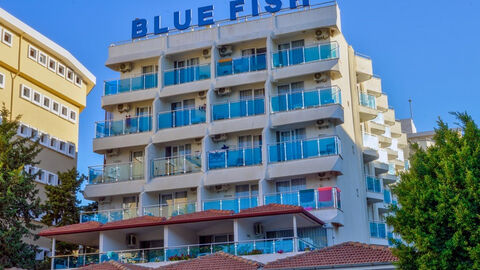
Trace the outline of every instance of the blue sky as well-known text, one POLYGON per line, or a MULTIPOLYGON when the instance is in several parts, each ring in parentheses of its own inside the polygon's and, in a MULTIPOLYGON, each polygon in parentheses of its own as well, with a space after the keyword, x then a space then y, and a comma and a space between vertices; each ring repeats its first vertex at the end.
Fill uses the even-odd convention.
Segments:
MULTIPOLYGON (((439 116, 451 123, 454 119, 447 113, 453 111, 467 111, 479 122, 480 116, 478 76, 480 59, 480 36, 477 31, 480 27, 480 0, 459 0, 455 1, 437 0, 338 0, 341 11, 343 34, 356 51, 371 56, 373 60, 374 73, 380 75, 383 81, 383 91, 389 95, 389 104, 395 108, 397 118, 409 118, 408 98, 412 98, 414 118, 418 131, 431 130, 439 116)), ((104 66, 107 56, 107 46, 113 42, 130 39, 131 21, 138 17, 152 21, 154 16, 158 15, 162 16, 164 26, 173 26, 173 12, 177 10, 192 9, 211 4, 215 6, 214 14, 217 20, 228 18, 229 0, 179 0, 175 1, 157 0, 45 0, 41 1, 27 0, 0 0, 0 6, 68 50, 90 70, 97 78, 97 85, 89 95, 87 101, 87 108, 80 114, 80 132, 78 170, 86 175, 88 166, 102 164, 102 157, 92 152, 92 139, 94 135, 94 122, 104 119, 104 113, 100 106, 100 101, 103 90, 103 81, 119 76, 104 66)), ((325 2, 320 0, 311 0, 311 3, 325 2)), ((288 0, 283 0, 284 5, 288 4, 288 0)))

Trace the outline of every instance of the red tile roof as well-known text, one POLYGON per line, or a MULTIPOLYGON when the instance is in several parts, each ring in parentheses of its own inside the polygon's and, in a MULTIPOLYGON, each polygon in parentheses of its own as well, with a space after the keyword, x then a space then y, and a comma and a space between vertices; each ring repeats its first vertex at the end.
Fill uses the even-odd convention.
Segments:
POLYGON ((118 229, 141 227, 162 225, 184 223, 190 223, 206 221, 221 220, 239 218, 246 218, 250 217, 274 215, 291 214, 303 214, 319 224, 324 224, 324 222, 320 220, 308 211, 299 206, 294 206, 278 204, 270 204, 242 210, 240 213, 235 214, 233 211, 215 210, 210 210, 175 216, 168 219, 161 217, 144 216, 102 224, 95 222, 90 222, 48 229, 40 232, 39 236, 48 236, 87 232, 111 230, 118 229))
POLYGON ((76 233, 86 231, 93 231, 100 228, 102 225, 101 223, 94 221, 90 221, 88 222, 75 224, 58 227, 51 227, 41 231, 39 234, 41 236, 45 236, 57 234, 65 234, 76 233))
POLYGON ((304 253, 271 262, 265 265, 264 269, 286 269, 307 267, 330 266, 350 265, 361 264, 384 263, 391 263, 398 260, 387 246, 371 245, 355 242, 347 242, 318 250, 304 253))
POLYGON ((171 264, 157 268, 159 270, 192 270, 190 269, 199 270, 256 270, 264 265, 261 263, 225 253, 220 251, 214 254, 204 256, 189 260, 171 264))
POLYGON ((123 264, 118 262, 112 261, 108 261, 110 262, 105 262, 100 264, 96 264, 85 266, 77 269, 88 270, 137 270, 151 269, 153 268, 144 267, 136 265, 128 264, 123 264))

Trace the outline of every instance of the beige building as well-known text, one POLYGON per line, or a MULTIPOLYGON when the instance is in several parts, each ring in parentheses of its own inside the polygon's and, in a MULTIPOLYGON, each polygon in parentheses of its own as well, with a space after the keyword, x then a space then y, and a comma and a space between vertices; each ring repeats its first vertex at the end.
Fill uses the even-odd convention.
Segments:
MULTIPOLYGON (((86 106, 86 97, 96 83, 96 77, 89 71, 73 56, 69 52, 4 10, 0 8, 0 104, 4 104, 13 116, 22 115, 20 127, 18 131, 19 136, 33 136, 40 140, 43 149, 38 157, 40 164, 36 167, 25 168, 33 173, 42 170, 37 182, 40 199, 45 200, 45 186, 58 184, 57 172, 66 170, 76 167, 79 123, 79 114, 86 106)), ((46 249, 50 248, 50 241, 44 238, 35 243, 46 249)))

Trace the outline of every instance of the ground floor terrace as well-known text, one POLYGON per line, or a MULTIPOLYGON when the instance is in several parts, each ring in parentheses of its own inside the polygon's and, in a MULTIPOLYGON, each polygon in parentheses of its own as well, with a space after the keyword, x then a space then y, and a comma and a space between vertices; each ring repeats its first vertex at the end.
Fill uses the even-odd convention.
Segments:
POLYGON ((324 227, 324 223, 308 211, 299 206, 269 204, 261 206, 245 209, 238 212, 221 210, 209 210, 174 216, 169 218, 149 216, 145 216, 102 224, 94 221, 44 230, 39 234, 52 239, 52 269, 70 269, 113 260, 123 263, 138 264, 151 267, 156 267, 179 261, 193 259, 221 251, 228 254, 244 257, 265 263, 307 251, 319 249, 327 246, 329 230, 324 227), (97 252, 89 253, 82 253, 55 255, 55 246, 58 241, 73 243, 94 248, 97 252))

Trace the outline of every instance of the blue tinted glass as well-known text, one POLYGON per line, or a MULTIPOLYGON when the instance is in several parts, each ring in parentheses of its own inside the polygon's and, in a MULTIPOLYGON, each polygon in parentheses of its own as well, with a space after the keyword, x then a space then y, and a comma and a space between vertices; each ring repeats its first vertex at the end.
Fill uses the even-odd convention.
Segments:
POLYGON ((318 46, 313 46, 315 47, 311 47, 305 48, 305 62, 316 61, 320 59, 320 55, 318 46))
POLYGON ((118 81, 116 80, 113 81, 105 82, 105 95, 112 95, 117 94, 118 90, 117 85, 118 85, 118 81))

